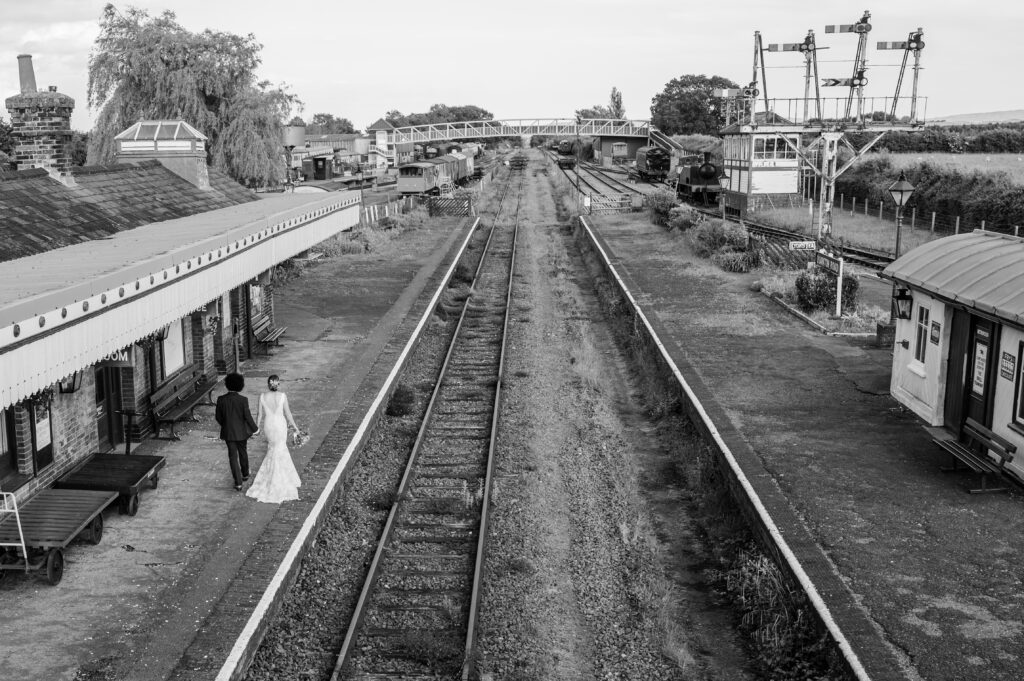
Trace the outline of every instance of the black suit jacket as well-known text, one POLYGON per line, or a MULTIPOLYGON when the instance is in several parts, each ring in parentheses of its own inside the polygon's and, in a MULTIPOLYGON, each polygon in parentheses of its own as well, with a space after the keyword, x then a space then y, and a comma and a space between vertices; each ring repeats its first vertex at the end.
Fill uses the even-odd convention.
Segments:
POLYGON ((215 419, 221 426, 220 439, 227 441, 240 441, 247 440, 257 428, 252 416, 247 398, 236 392, 229 392, 218 397, 216 406, 215 419))

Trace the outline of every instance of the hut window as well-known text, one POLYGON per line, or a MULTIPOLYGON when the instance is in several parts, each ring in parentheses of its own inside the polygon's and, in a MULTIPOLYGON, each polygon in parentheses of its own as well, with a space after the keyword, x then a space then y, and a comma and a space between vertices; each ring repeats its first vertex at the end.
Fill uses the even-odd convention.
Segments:
POLYGON ((928 340, 929 328, 929 308, 922 306, 918 306, 918 316, 916 328, 915 359, 924 364, 928 340))

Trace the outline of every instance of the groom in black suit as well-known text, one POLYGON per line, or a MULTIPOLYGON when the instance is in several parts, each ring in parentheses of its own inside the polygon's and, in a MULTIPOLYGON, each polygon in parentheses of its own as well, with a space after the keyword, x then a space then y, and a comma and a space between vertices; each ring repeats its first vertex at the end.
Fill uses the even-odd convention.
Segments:
POLYGON ((247 398, 239 393, 244 389, 244 377, 237 373, 229 373, 225 379, 225 387, 230 391, 217 399, 215 416, 217 423, 221 425, 220 438, 226 442, 231 470, 236 490, 241 491, 243 482, 249 478, 249 464, 247 452, 247 439, 258 431, 252 416, 247 398))

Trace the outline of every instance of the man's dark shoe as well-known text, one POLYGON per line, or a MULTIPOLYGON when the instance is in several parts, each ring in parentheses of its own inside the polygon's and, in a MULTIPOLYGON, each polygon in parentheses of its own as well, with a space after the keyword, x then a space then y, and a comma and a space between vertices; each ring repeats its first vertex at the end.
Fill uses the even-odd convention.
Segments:
POLYGON ((235 485, 235 490, 238 491, 242 491, 243 487, 241 484, 237 484, 239 485, 235 485))
POLYGON ((243 481, 248 481, 250 477, 249 475, 245 475, 244 477, 243 475, 243 481))

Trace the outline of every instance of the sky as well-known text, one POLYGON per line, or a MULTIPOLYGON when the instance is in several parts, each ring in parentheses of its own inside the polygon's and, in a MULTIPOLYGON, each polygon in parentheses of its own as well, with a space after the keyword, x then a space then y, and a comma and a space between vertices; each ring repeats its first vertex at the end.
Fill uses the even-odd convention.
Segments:
MULTIPOLYGON (((198 33, 206 28, 243 35, 252 33, 263 46, 258 77, 286 87, 305 104, 294 113, 308 119, 321 112, 349 119, 361 130, 395 108, 405 114, 426 111, 434 104, 481 106, 499 119, 572 117, 576 109, 607 104, 612 86, 620 89, 627 118, 650 119, 651 100, 671 79, 687 74, 719 75, 745 85, 753 74, 754 34, 758 30, 764 43, 800 42, 813 29, 819 46, 819 76, 849 77, 858 39, 853 34, 825 34, 825 25, 856 23, 866 9, 871 11, 866 97, 892 97, 903 53, 875 51, 875 42, 903 40, 918 27, 925 29, 919 89, 928 120, 949 115, 1024 109, 1024 100, 1015 78, 1005 82, 1006 73, 1024 62, 1024 41, 1012 36, 1024 23, 1024 1, 992 0, 969 4, 952 0, 888 0, 873 7, 834 0, 721 0, 717 2, 681 2, 677 0, 440 0, 432 3, 421 0, 291 0, 285 3, 250 0, 138 0, 113 3, 120 10, 132 4, 155 15, 170 9, 185 28, 198 33)), ((16 55, 31 54, 38 88, 53 86, 76 101, 72 128, 90 130, 97 113, 86 105, 88 61, 106 0, 0 0, 0 99, 20 93, 16 55)), ((803 59, 796 53, 768 53, 765 59, 770 97, 803 96, 803 59)), ((847 90, 825 90, 822 96, 842 96, 847 90)), ((909 94, 909 71, 902 94, 909 94)), ((0 118, 11 120, 5 108, 0 118)))

